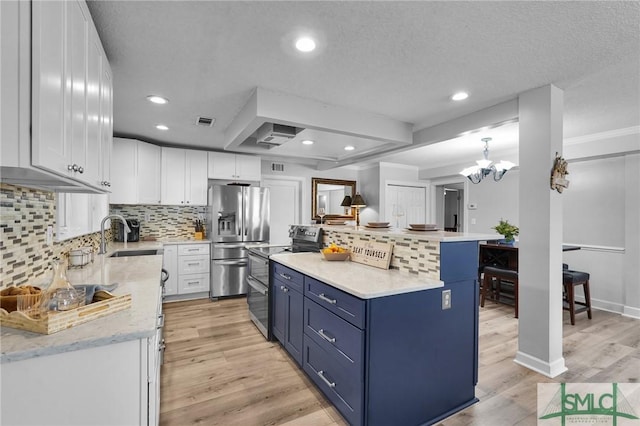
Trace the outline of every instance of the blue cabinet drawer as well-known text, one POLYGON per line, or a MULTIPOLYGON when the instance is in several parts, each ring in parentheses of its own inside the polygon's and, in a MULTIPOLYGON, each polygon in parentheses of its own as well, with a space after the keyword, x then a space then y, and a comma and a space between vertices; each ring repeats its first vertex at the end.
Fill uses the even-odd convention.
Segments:
POLYGON ((363 396, 364 394, 362 381, 353 379, 352 375, 345 371, 340 365, 333 362, 333 357, 326 352, 312 340, 309 336, 304 335, 304 358, 303 367, 308 376, 333 404, 347 420, 352 425, 362 425, 362 418, 363 396))
POLYGON ((365 328, 365 301, 321 282, 312 278, 304 276, 305 290, 305 295, 315 302, 331 311, 357 327, 363 329, 365 328))
POLYGON ((304 276, 300 273, 278 263, 274 263, 273 274, 274 278, 294 289, 301 293, 303 292, 304 280, 304 276))
POLYGON ((334 357, 335 361, 341 365, 353 375, 353 380, 361 380, 363 375, 362 364, 364 349, 364 332, 306 297, 304 297, 304 332, 328 353, 334 357))

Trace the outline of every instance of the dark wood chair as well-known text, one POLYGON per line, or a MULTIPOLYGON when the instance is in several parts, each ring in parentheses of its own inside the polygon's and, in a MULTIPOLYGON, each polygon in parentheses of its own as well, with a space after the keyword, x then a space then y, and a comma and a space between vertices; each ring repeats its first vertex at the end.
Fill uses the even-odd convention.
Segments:
POLYGON ((513 270, 488 266, 483 267, 483 279, 480 306, 484 307, 485 300, 489 296, 499 302, 505 298, 512 298, 515 309, 515 318, 518 318, 518 272, 513 270), (504 291, 507 286, 512 288, 512 293, 508 293, 504 291))
POLYGON ((575 314, 587 311, 588 319, 592 319, 592 318, 589 283, 590 273, 565 269, 563 271, 563 291, 564 295, 563 306, 563 310, 569 310, 571 325, 575 325, 575 314), (578 285, 583 287, 584 296, 585 302, 580 302, 575 300, 575 289, 578 285))

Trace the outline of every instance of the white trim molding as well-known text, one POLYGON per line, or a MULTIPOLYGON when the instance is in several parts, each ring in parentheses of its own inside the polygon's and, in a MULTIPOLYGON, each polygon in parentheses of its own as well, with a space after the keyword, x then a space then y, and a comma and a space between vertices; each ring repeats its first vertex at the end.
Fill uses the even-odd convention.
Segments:
POLYGON ((548 377, 553 378, 567 371, 568 370, 565 364, 564 358, 562 357, 550 363, 519 351, 518 351, 514 360, 515 363, 548 377))

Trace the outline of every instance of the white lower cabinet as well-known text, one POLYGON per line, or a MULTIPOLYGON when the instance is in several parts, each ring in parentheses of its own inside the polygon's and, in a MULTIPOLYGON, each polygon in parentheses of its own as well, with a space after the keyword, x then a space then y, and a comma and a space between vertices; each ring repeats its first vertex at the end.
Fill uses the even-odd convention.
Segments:
POLYGON ((208 297, 210 285, 210 244, 206 243, 188 243, 186 244, 178 244, 164 245, 163 266, 169 274, 169 278, 165 284, 165 293, 166 301, 208 297))
POLYGON ((2 393, 2 409, 0 413, 0 425, 65 425, 69 426, 114 425, 141 425, 156 426, 159 420, 160 370, 164 346, 162 338, 162 304, 158 303, 158 328, 152 337, 132 340, 45 356, 34 357, 26 360, 3 363, 0 378, 2 393))

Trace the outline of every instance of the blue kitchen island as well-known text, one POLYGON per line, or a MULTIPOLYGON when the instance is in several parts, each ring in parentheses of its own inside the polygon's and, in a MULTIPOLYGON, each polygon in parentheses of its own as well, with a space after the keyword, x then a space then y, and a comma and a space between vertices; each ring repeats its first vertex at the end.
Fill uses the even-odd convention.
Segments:
MULTIPOLYGON (((273 304, 273 333, 293 358, 351 425, 413 425, 432 424, 476 402, 475 391, 478 368, 478 241, 487 236, 449 241, 442 234, 439 240, 422 240, 438 253, 425 256, 436 260, 439 278, 433 278, 433 268, 423 268, 425 274, 409 273, 398 268, 384 270, 352 262, 328 262, 318 253, 279 254, 272 256, 270 281, 273 304)), ((362 233, 355 238, 377 238, 368 233, 362 233)), ((416 259, 421 256, 416 249, 416 259)))

